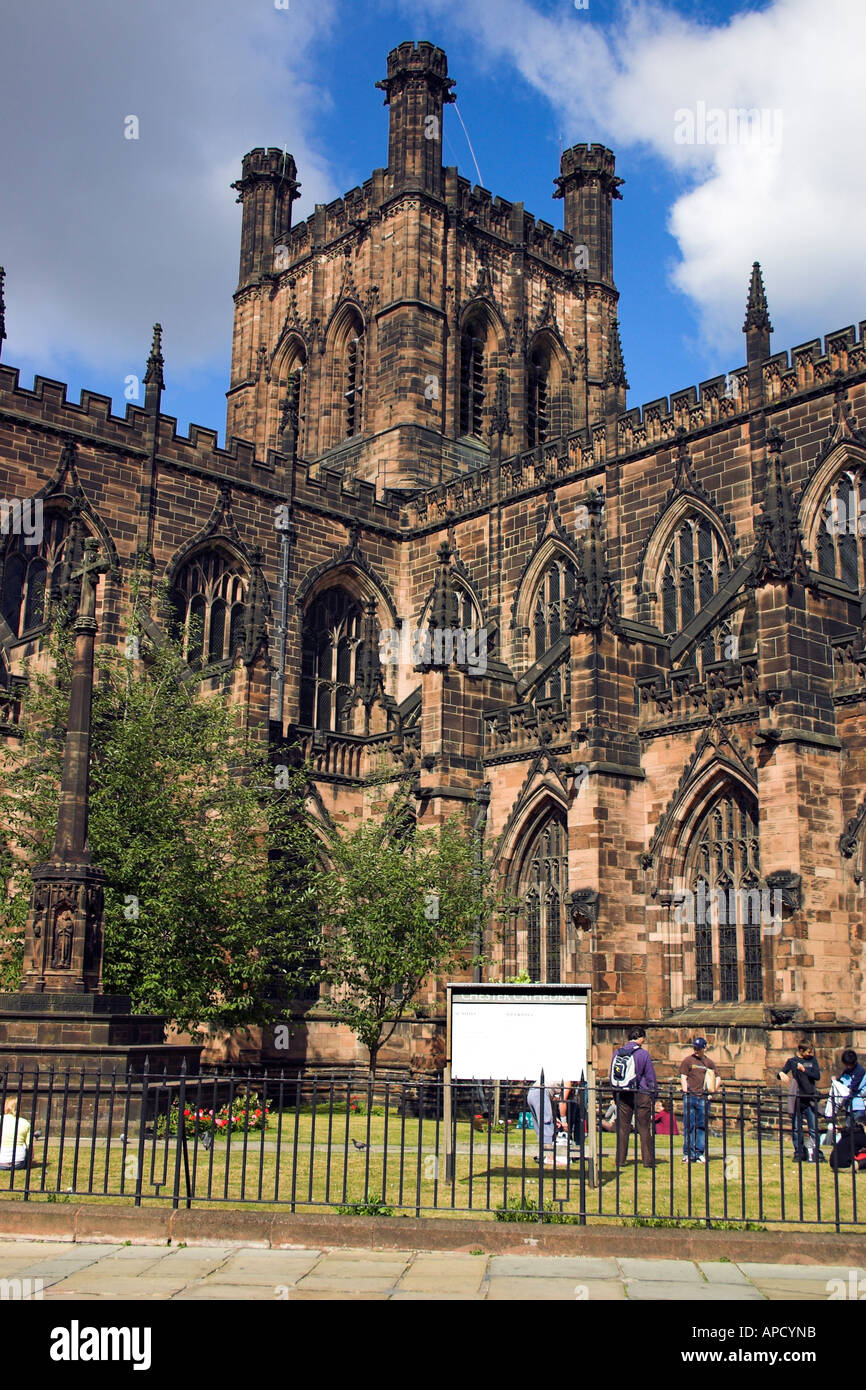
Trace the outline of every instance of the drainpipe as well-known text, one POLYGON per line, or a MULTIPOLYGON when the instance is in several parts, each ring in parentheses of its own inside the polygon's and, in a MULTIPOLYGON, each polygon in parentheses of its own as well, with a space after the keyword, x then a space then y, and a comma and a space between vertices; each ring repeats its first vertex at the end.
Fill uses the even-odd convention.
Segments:
POLYGON ((280 592, 279 603, 277 688, 280 729, 281 738, 284 730, 284 695, 286 676, 286 662, 289 596, 289 580, 291 557, 291 545, 297 534, 290 508, 283 524, 277 523, 277 529, 281 532, 278 587, 280 592))
MULTIPOLYGON (((476 839, 476 873, 479 883, 483 874, 484 856, 484 839, 491 793, 490 784, 486 782, 474 792, 478 808, 473 825, 473 834, 476 839)), ((483 942, 483 923, 480 915, 476 922, 473 940, 473 955, 481 955, 483 942)), ((473 983, 481 983, 481 965, 476 964, 473 968, 473 983)))
POLYGON ((287 427, 283 430, 281 442, 283 453, 288 456, 289 478, 289 490, 288 501, 276 509, 276 528, 280 535, 280 552, 278 586, 280 593, 279 609, 277 683, 280 735, 282 739, 284 728, 284 695, 285 685, 290 563, 291 559, 291 544, 297 533, 293 517, 293 506, 295 494, 299 422, 296 414, 294 419, 287 420, 287 427))

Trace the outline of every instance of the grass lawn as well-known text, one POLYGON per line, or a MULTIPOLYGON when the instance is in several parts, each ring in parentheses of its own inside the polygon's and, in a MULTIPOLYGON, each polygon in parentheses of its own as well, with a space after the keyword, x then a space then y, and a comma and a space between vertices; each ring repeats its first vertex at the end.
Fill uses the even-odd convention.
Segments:
MULTIPOLYGON (((469 1119, 456 1122, 453 1175, 446 1180, 443 1123, 386 1113, 365 1115, 320 1111, 313 1115, 308 1108, 271 1117, 266 1129, 217 1138, 209 1150, 188 1140, 190 1190, 195 1208, 255 1203, 258 1209, 308 1211, 379 1199, 396 1213, 477 1216, 516 1202, 532 1211, 552 1201, 554 1213, 577 1214, 580 1209, 580 1165, 544 1169, 540 1183, 535 1132, 475 1130, 469 1119)), ((609 1219, 667 1219, 718 1223, 813 1224, 816 1229, 835 1230, 836 1215, 844 1228, 866 1232, 866 1180, 848 1169, 835 1174, 828 1164, 793 1164, 787 1135, 780 1154, 779 1135, 729 1133, 710 1133, 708 1164, 682 1164, 682 1138, 658 1138, 655 1170, 633 1163, 617 1174, 613 1135, 603 1135, 597 1186, 585 1185, 585 1214, 590 1224, 609 1219)), ((29 1179, 29 1201, 132 1201, 137 1190, 138 1144, 81 1135, 76 1155, 73 1134, 66 1133, 62 1152, 57 1138, 37 1139, 29 1179)), ((182 1146, 176 1135, 148 1134, 143 1152, 141 1202, 170 1203, 177 1169, 182 1204, 187 1196, 182 1146)), ((0 1173, 0 1197, 22 1199, 27 1173, 0 1173)))

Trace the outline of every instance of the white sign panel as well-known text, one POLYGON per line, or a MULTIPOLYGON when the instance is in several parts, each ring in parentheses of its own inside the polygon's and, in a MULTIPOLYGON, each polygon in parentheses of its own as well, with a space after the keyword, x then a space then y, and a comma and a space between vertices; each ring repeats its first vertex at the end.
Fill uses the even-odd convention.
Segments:
POLYGON ((451 1074, 454 1079, 536 1080, 543 1068, 546 1082, 576 1081, 587 1074, 589 986, 461 986, 449 986, 451 1013, 451 1074))

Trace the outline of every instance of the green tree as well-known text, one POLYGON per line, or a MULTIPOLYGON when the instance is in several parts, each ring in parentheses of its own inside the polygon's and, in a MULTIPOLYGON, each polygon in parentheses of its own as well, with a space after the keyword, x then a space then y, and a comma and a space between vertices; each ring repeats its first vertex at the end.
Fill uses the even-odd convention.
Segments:
MULTIPOLYGON (((291 996, 309 957, 314 921, 317 838, 303 806, 307 774, 284 758, 275 767, 266 747, 239 727, 237 710, 222 693, 204 697, 173 637, 155 646, 132 617, 129 629, 139 642, 140 660, 128 660, 123 647, 99 648, 93 706, 89 839, 92 860, 106 872, 104 990, 130 994, 134 1010, 166 1014, 184 1028, 202 1023, 227 1028, 272 1017, 291 996)), ((63 611, 56 613, 50 641, 52 675, 31 668, 22 711, 22 739, 6 751, 0 806, 6 841, 0 930, 8 946, 3 984, 14 988, 21 961, 21 933, 31 889, 30 868, 48 857, 55 829, 70 676, 72 638, 63 611)))
POLYGON ((478 853, 478 843, 458 816, 449 819, 436 829, 415 829, 408 789, 404 783, 390 798, 382 814, 363 821, 349 832, 335 835, 330 847, 331 866, 323 872, 318 888, 321 930, 318 946, 322 979, 331 991, 323 1006, 352 1030, 368 1050, 371 1073, 375 1073, 378 1055, 411 1005, 426 978, 482 962, 481 955, 473 956, 473 941, 478 924, 502 907, 494 891, 491 867, 478 853))

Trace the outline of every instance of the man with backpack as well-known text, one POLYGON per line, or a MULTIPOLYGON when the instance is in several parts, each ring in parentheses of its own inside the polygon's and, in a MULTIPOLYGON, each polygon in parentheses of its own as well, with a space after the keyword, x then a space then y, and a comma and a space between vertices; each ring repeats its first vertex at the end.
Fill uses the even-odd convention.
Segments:
POLYGON ((641 1158, 644 1167, 651 1168, 655 1165, 653 1111, 658 1085, 652 1061, 645 1045, 647 1031, 639 1026, 630 1030, 628 1043, 614 1052, 610 1070, 610 1084, 614 1092, 617 1112, 617 1167, 624 1167, 627 1162, 630 1132, 634 1120, 640 1138, 641 1158))

